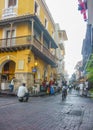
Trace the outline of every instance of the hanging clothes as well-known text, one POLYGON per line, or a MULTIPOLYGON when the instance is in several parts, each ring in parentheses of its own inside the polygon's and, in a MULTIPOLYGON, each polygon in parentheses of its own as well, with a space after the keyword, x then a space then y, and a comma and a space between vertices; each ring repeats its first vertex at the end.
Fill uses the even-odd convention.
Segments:
POLYGON ((78 0, 79 4, 78 6, 78 10, 80 10, 80 11, 83 16, 84 21, 88 20, 87 19, 87 15, 86 11, 87 7, 86 2, 81 0, 78 0))

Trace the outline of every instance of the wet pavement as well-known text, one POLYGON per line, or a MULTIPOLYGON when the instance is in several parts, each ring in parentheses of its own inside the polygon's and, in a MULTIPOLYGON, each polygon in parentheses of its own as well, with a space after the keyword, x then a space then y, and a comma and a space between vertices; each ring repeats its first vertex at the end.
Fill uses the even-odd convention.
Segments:
POLYGON ((92 98, 80 97, 77 93, 77 92, 73 90, 71 94, 68 94, 67 99, 64 101, 62 101, 61 96, 61 94, 54 95, 52 96, 34 97, 30 97, 29 101, 27 103, 25 102, 22 103, 18 102, 17 97, 0 97, 0 130, 93 130, 93 100, 92 98))

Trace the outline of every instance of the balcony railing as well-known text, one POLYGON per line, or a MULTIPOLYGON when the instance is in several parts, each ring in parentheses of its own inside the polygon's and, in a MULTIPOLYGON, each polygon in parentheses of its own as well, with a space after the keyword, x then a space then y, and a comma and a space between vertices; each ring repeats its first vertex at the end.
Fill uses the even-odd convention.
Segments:
POLYGON ((45 59, 49 60, 51 62, 55 63, 56 61, 55 57, 52 55, 47 47, 44 47, 46 46, 40 43, 42 42, 38 41, 34 36, 33 39, 33 43, 32 40, 32 36, 30 35, 28 36, 14 37, 12 38, 0 39, 0 53, 4 52, 15 51, 27 48, 33 48, 31 49, 35 52, 33 53, 37 53, 38 52, 41 56, 46 57, 45 59))
POLYGON ((13 7, 8 7, 10 8, 6 8, 2 10, 2 19, 7 19, 5 18, 13 17, 17 16, 17 8, 13 7))

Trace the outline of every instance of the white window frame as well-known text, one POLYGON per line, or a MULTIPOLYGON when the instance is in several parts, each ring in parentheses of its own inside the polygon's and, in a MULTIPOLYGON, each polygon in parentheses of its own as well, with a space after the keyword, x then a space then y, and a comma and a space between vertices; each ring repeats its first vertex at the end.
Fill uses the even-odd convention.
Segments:
POLYGON ((34 3, 34 11, 37 16, 41 15, 40 14, 40 8, 39 3, 35 0, 34 3), (35 12, 35 5, 36 3, 38 7, 37 8, 37 12, 35 12))
MULTIPOLYGON (((5 8, 9 8, 11 7, 11 6, 9 7, 8 6, 8 4, 9 0, 5 0, 5 8)), ((18 0, 16 0, 16 5, 14 6, 12 6, 13 7, 18 7, 18 0)))
POLYGON ((54 35, 55 35, 54 31, 52 31, 52 37, 54 40, 54 35))
MULTIPOLYGON (((10 30, 10 28, 4 28, 3 34, 3 38, 6 38, 6 32, 10 30)), ((15 30, 15 34, 14 37, 16 37, 16 28, 14 26, 12 30, 15 30)))
MULTIPOLYGON (((6 39, 6 32, 11 30, 10 29, 11 28, 4 28, 3 35, 3 39, 6 39)), ((14 36, 12 37, 16 37, 16 29, 15 26, 12 30, 14 30, 14 36)), ((13 41, 12 44, 13 42, 12 46, 15 45, 15 39, 13 39, 13 41)), ((4 44, 3 43, 3 45, 4 45, 4 44)))
POLYGON ((48 20, 45 16, 44 24, 46 29, 48 29, 48 20))

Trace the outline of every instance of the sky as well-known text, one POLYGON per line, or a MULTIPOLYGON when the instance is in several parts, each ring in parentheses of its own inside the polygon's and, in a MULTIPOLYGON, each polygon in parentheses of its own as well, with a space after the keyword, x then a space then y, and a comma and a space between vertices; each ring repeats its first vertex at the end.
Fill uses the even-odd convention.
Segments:
POLYGON ((69 40, 65 41, 65 53, 66 51, 65 58, 65 68, 69 75, 70 77, 75 71, 75 66, 78 61, 82 60, 81 50, 82 50, 83 39, 85 38, 86 30, 86 23, 83 19, 83 17, 78 10, 78 0, 45 0, 48 7, 50 11, 50 13, 51 13, 55 23, 59 23, 61 31, 65 29, 67 34, 68 39, 69 40))

